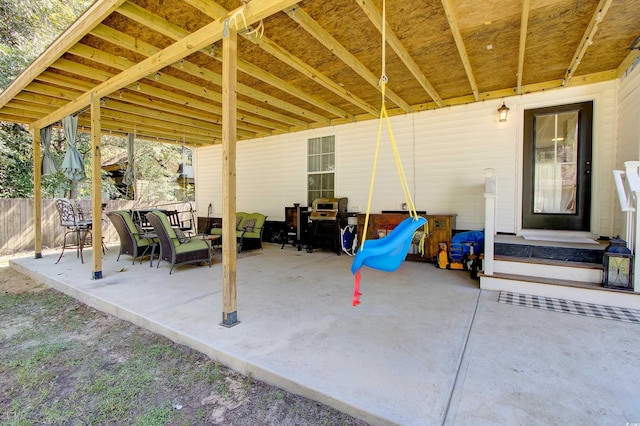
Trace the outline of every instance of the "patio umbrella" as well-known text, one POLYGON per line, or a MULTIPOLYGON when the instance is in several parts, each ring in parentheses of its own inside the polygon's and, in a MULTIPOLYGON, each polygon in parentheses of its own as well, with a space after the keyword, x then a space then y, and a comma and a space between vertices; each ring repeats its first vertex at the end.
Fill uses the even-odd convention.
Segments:
POLYGON ((41 173, 44 177, 44 175, 49 175, 57 173, 58 167, 52 155, 50 148, 52 132, 52 126, 48 126, 40 129, 41 142, 43 149, 43 156, 41 166, 41 173))
POLYGON ((69 146, 64 158, 61 169, 62 173, 69 179, 73 181, 77 181, 85 179, 85 174, 84 163, 75 143, 77 131, 78 117, 70 115, 63 118, 62 121, 63 129, 68 142, 69 146))
POLYGON ((134 144, 135 134, 128 133, 127 156, 127 167, 123 178, 123 182, 128 186, 134 185, 135 178, 134 155, 134 144))

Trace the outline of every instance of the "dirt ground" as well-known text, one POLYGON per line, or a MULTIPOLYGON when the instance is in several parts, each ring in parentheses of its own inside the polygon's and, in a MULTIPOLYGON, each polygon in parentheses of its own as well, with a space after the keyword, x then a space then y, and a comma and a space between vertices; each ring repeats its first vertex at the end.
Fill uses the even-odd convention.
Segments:
POLYGON ((362 425, 366 423, 323 405, 236 373, 195 351, 121 320, 93 309, 37 282, 7 266, 7 258, 0 258, 0 425, 48 424, 215 425, 362 425))

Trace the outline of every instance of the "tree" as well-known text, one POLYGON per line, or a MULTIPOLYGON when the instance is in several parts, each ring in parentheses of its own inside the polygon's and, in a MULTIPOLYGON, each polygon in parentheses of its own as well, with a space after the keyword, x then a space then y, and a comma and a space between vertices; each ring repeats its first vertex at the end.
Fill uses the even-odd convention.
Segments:
MULTIPOLYGON (((0 0, 0 89, 4 89, 50 44, 91 4, 92 0, 0 0)), ((33 196, 32 136, 26 126, 9 123, 0 123, 0 196, 4 198, 33 196)), ((45 176, 42 181, 44 194, 50 195, 65 185, 64 180, 59 176, 45 176)), ((54 151, 54 155, 59 155, 59 151, 54 151)))
POLYGON ((31 196, 33 192, 33 182, 31 170, 33 166, 30 134, 24 130, 23 126, 9 123, 0 123, 0 139, 6 143, 0 143, 0 180, 2 184, 0 187, 0 198, 26 198, 31 196))
MULTIPOLYGON (((0 0, 0 90, 5 88, 91 4, 94 0, 0 0)), ((33 196, 33 138, 26 126, 0 122, 0 198, 29 197, 33 196)), ((150 182, 140 198, 151 200, 175 200, 177 189, 177 168, 181 160, 181 150, 179 146, 141 141, 136 141, 136 165, 138 179, 150 182)), ((90 161, 91 140, 89 134, 79 130, 77 145, 85 163, 87 179, 77 184, 78 197, 89 197, 91 192, 92 165, 90 161)), ((60 173, 42 177, 42 193, 44 198, 69 197, 72 184, 60 173)), ((61 165, 67 146, 61 129, 54 129, 51 147, 52 154, 61 165)), ((126 151, 126 138, 103 136, 102 157, 107 158, 113 150, 126 151)), ((116 193, 114 181, 103 171, 102 176, 102 187, 112 194, 116 193)))

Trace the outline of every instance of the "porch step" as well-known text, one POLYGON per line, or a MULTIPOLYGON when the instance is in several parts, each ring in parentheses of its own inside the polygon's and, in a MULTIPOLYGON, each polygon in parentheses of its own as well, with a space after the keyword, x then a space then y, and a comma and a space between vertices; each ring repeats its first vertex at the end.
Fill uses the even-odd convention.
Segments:
POLYGON ((498 273, 564 280, 574 281, 598 284, 602 281, 602 263, 596 263, 576 262, 551 259, 527 258, 495 255, 494 258, 494 271, 498 273))
POLYGON ((516 257, 526 259, 540 259, 592 264, 601 264, 603 256, 607 243, 602 241, 598 244, 570 243, 528 240, 518 236, 508 235, 498 235, 495 237, 494 256, 501 256, 516 257))
MULTIPOLYGON (((584 281, 517 274, 501 272, 495 272, 490 276, 479 273, 481 289, 500 291, 508 291, 516 293, 572 300, 585 303, 590 303, 632 309, 640 309, 640 293, 606 288, 602 287, 600 282, 584 281)), ((580 268, 573 268, 577 271, 580 268)))

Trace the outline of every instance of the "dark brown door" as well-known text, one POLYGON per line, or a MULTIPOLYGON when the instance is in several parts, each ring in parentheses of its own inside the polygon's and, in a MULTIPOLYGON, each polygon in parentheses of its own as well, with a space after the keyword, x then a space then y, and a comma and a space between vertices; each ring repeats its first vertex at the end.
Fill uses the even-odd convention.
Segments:
POLYGON ((523 185, 523 229, 539 229, 589 231, 590 225, 593 102, 583 102, 574 104, 528 110, 524 112, 523 185))

